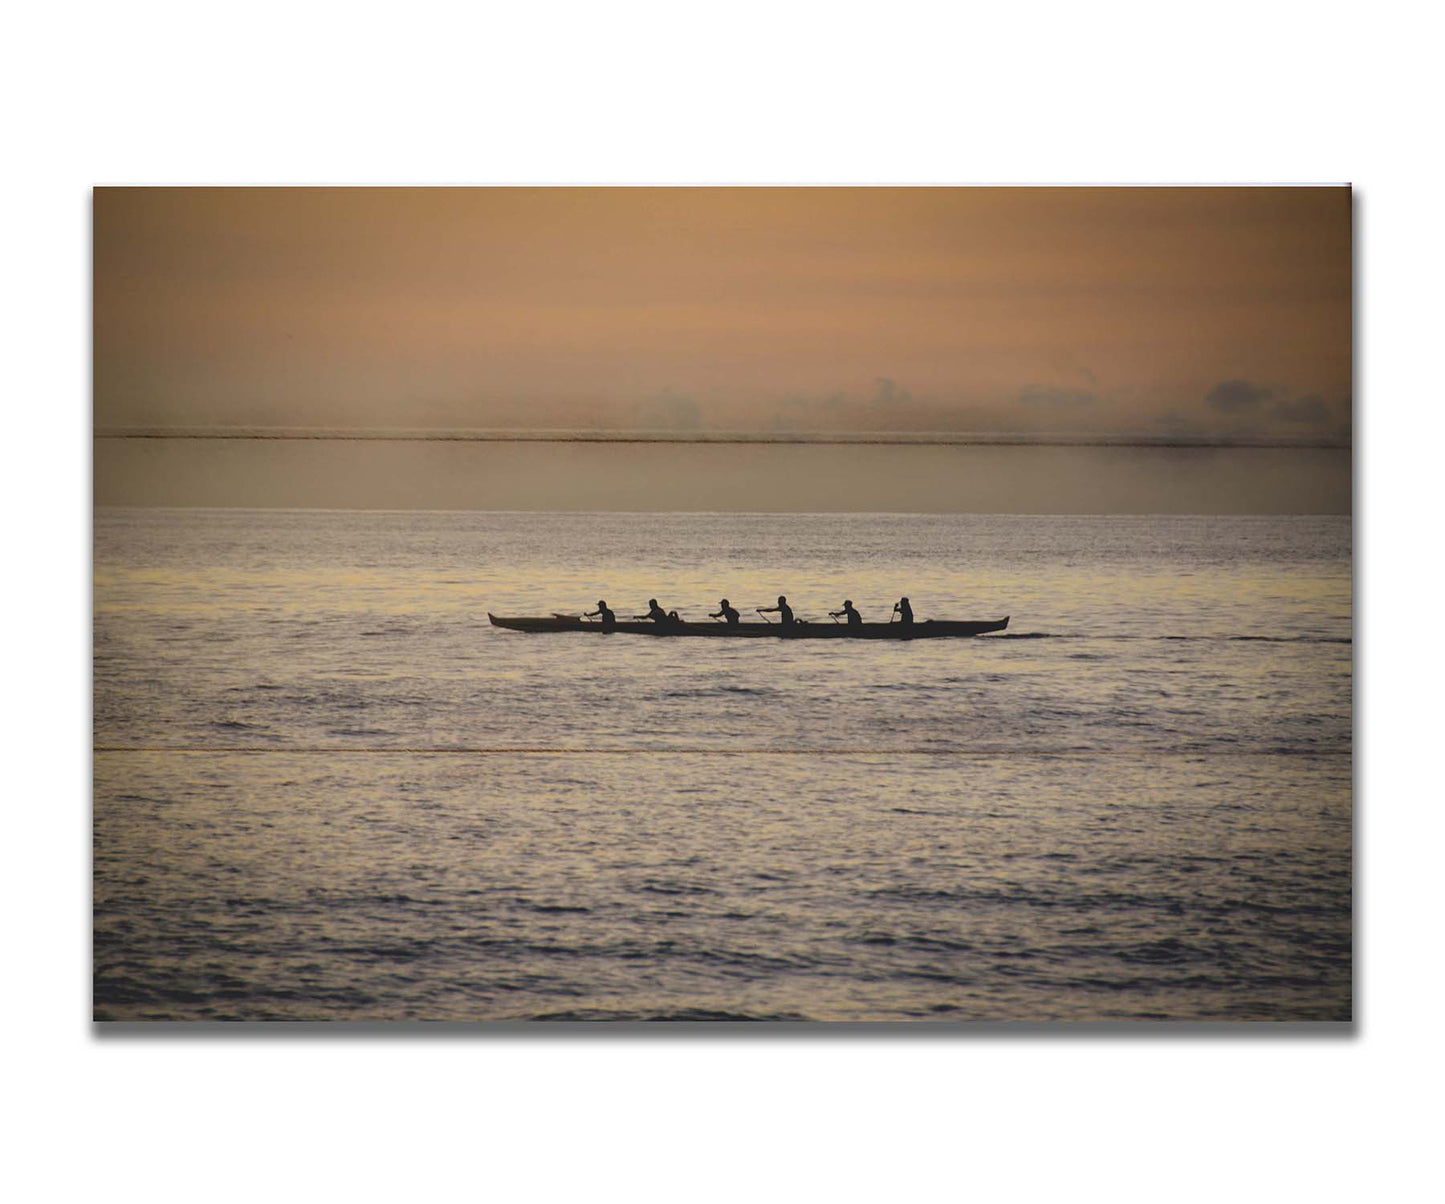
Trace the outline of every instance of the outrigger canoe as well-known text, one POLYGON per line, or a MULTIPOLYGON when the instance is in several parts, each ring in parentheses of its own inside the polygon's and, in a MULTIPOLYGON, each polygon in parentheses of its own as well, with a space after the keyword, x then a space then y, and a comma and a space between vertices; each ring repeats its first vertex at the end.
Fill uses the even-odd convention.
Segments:
POLYGON ((798 622, 791 625, 763 622, 728 624, 721 622, 687 622, 619 621, 605 627, 599 622, 571 616, 556 615, 549 617, 501 617, 487 613, 492 626, 532 633, 586 632, 596 633, 637 634, 659 637, 693 636, 718 638, 871 639, 899 640, 950 637, 968 637, 1004 630, 1008 625, 1010 617, 992 621, 963 621, 925 620, 912 623, 864 623, 852 625, 837 623, 798 622))

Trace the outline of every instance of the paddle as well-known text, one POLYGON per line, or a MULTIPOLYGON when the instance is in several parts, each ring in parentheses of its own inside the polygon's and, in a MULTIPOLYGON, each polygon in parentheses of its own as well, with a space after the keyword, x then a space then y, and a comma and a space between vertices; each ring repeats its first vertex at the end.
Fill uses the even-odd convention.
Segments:
POLYGON ((763 611, 763 608, 755 608, 757 612, 762 618, 765 623, 771 624, 772 622, 763 611))

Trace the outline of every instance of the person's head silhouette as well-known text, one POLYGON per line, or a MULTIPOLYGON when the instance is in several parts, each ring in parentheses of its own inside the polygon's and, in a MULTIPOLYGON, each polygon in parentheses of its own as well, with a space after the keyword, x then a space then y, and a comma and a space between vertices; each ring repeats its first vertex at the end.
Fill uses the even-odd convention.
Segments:
POLYGON ((658 605, 656 598, 651 598, 648 603, 650 607, 655 607, 658 605))
POLYGON ((779 605, 783 605, 786 604, 786 597, 780 595, 777 600, 779 605))
POLYGON ((721 607, 725 608, 730 605, 729 601, 726 597, 721 600, 721 607))

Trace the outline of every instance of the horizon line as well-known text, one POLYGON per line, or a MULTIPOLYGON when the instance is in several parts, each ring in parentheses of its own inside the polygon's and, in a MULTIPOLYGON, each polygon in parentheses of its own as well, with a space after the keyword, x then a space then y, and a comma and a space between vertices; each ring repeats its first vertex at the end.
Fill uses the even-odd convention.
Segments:
POLYGON ((1108 433, 1089 435, 1058 433, 919 431, 754 431, 599 428, 372 428, 259 426, 115 426, 94 428, 93 440, 192 440, 539 443, 702 444, 737 445, 835 445, 1154 448, 1317 450, 1352 450, 1352 440, 1293 438, 1261 435, 1205 436, 1108 433))

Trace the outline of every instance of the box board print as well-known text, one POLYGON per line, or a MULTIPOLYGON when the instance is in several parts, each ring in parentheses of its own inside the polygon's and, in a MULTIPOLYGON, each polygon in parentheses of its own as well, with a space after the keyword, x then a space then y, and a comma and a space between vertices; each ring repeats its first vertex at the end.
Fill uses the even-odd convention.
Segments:
POLYGON ((1351 202, 1348 188, 169 189, 97 189, 94 202, 94 1017, 99 1020, 1345 1021, 1352 1017, 1351 202))

